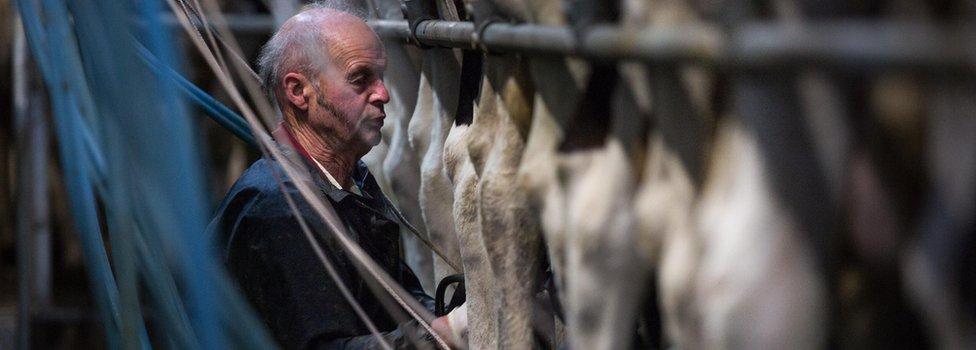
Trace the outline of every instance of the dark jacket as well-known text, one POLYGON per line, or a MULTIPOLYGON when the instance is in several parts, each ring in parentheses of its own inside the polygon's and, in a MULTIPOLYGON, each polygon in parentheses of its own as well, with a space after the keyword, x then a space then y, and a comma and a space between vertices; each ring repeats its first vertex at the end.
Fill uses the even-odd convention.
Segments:
MULTIPOLYGON (((280 165, 267 158, 262 158, 249 167, 230 190, 207 229, 221 247, 224 261, 241 288, 280 344, 290 349, 380 348, 378 343, 344 298, 312 249, 292 212, 277 180, 286 178, 280 165)), ((400 257, 399 224, 398 217, 364 164, 360 162, 353 178, 363 192, 361 196, 336 188, 316 173, 310 179, 331 203, 354 239, 386 272, 429 309, 433 310, 433 300, 424 293, 417 278, 400 257)), ((283 188, 291 197, 328 258, 365 312, 392 345, 397 348, 412 348, 416 339, 426 339, 425 333, 412 320, 398 325, 372 293, 346 253, 310 206, 304 201, 291 181, 284 181, 283 188)), ((314 170, 307 161, 296 161, 300 171, 314 170)))

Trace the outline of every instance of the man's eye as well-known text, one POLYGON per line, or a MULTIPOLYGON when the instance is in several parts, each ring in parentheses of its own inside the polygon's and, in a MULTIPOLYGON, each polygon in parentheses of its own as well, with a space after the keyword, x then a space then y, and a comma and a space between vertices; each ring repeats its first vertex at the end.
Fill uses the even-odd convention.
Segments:
POLYGON ((354 75, 351 79, 349 79, 350 83, 357 85, 361 85, 365 84, 368 80, 368 77, 364 74, 356 74, 358 75, 354 75))

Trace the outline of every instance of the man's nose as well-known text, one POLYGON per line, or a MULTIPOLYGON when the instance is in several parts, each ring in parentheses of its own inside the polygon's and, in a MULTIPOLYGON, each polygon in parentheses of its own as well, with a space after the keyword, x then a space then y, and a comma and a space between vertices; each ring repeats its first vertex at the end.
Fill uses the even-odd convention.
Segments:
POLYGON ((380 79, 376 81, 373 92, 370 97, 370 103, 373 104, 375 103, 384 104, 388 103, 390 99, 389 93, 387 89, 383 80, 380 79))

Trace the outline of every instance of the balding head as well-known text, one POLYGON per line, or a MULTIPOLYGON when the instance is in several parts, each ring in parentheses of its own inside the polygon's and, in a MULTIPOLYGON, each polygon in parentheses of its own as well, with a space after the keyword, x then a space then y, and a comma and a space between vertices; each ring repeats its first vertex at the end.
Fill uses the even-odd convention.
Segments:
POLYGON ((365 22, 365 15, 361 10, 336 2, 330 3, 318 2, 306 6, 297 14, 285 22, 262 49, 258 61, 259 73, 263 92, 278 106, 281 101, 282 78, 289 72, 297 72, 309 77, 317 76, 322 68, 335 56, 334 52, 341 51, 342 42, 349 32, 367 32, 376 36, 365 22))
POLYGON ((380 141, 380 132, 385 116, 383 105, 389 101, 389 95, 383 82, 386 58, 381 41, 363 19, 352 12, 320 5, 314 5, 304 9, 285 23, 264 48, 259 62, 265 93, 278 105, 285 126, 300 139, 305 139, 305 148, 316 148, 328 158, 358 159, 380 141))

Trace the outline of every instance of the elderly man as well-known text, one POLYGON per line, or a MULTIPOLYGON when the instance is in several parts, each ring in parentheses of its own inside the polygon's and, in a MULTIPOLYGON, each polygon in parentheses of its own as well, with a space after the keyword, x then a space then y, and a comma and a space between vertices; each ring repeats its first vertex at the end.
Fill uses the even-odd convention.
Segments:
MULTIPOLYGON (((398 217, 360 159, 381 140, 380 130, 385 116, 383 106, 390 98, 383 81, 386 58, 381 42, 361 17, 348 11, 320 6, 308 7, 287 21, 265 46, 259 63, 266 94, 275 102, 283 119, 274 134, 278 145, 300 160, 299 169, 308 170, 314 183, 327 197, 358 244, 388 273, 423 304, 432 309, 432 299, 424 293, 417 279, 400 257, 398 217)), ((287 348, 379 348, 379 342, 356 314, 316 256, 286 200, 283 190, 296 200, 300 214, 314 232, 327 233, 328 229, 310 207, 298 194, 293 182, 286 180, 279 187, 279 180, 285 179, 280 164, 268 158, 262 158, 253 164, 233 186, 208 228, 224 247, 223 259, 251 302, 279 342, 287 348)), ((417 346, 417 339, 429 341, 430 337, 413 321, 396 324, 370 290, 345 251, 326 234, 318 242, 336 268, 342 280, 387 341, 397 348, 417 346)), ((449 341, 456 341, 447 317, 440 317, 432 323, 434 330, 449 341)))

